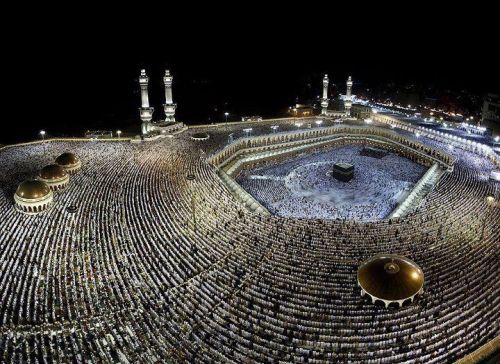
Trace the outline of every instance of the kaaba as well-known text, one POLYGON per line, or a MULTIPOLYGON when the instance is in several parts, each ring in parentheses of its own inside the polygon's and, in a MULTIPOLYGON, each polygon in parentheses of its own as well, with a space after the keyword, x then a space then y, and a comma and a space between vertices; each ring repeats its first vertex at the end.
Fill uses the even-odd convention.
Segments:
POLYGON ((334 164, 332 172, 332 176, 339 180, 346 182, 350 181, 353 177, 354 171, 354 167, 352 164, 341 162, 334 164))

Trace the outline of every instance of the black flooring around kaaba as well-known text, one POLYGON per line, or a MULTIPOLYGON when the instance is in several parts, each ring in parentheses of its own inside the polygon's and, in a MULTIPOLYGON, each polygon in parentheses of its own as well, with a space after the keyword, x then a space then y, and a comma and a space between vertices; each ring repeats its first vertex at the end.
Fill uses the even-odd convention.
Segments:
POLYGON ((369 147, 365 147, 360 151, 360 155, 380 159, 387 155, 389 153, 386 150, 377 148, 369 147))

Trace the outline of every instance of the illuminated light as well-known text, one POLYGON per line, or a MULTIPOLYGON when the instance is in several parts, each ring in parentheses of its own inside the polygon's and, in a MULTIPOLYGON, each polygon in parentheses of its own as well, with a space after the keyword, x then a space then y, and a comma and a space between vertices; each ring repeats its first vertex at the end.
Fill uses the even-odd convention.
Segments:
POLYGON ((500 140, 500 137, 498 136, 497 135, 494 139, 496 143, 497 142, 500 140))
POLYGON ((420 133, 418 132, 415 133, 416 137, 420 137, 420 133))
POLYGON ((378 110, 376 109, 372 109, 372 112, 375 114, 379 113, 378 112, 378 110))
POLYGON ((122 130, 117 130, 117 134, 120 139, 120 137, 122 132, 120 131, 122 130))
POLYGON ((316 120, 315 122, 317 125, 321 125, 323 121, 324 120, 316 120))
POLYGON ((42 130, 38 133, 43 137, 44 137, 46 133, 45 130, 42 130))
POLYGON ((366 122, 364 123, 371 124, 372 123, 372 119, 370 118, 368 118, 364 120, 366 122))
POLYGON ((300 122, 301 123, 296 123, 295 125, 299 128, 304 124, 300 122))

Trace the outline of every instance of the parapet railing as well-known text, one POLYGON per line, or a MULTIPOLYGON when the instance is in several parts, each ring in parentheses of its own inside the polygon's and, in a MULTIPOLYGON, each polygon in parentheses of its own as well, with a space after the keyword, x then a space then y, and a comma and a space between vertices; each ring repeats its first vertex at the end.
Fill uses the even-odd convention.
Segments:
POLYGON ((355 135, 345 134, 339 134, 330 136, 302 141, 291 142, 289 143, 273 145, 266 149, 266 147, 256 147, 248 149, 243 149, 239 150, 233 155, 222 163, 219 167, 225 169, 227 173, 231 176, 244 164, 288 154, 302 151, 308 149, 321 147, 338 141, 347 140, 359 141, 359 140, 375 142, 379 145, 385 144, 399 147, 412 153, 426 160, 432 161, 435 165, 439 165, 440 161, 433 157, 413 149, 398 142, 383 137, 371 135, 359 134, 355 135), (231 164, 229 163, 242 154, 246 155, 242 159, 237 159, 235 163, 231 164))
POLYGON ((36 140, 34 141, 17 143, 0 146, 0 151, 6 150, 12 148, 31 145, 42 144, 48 142, 129 142, 133 139, 130 137, 119 137, 97 138, 71 137, 58 137, 56 138, 48 138, 41 140, 36 140))
POLYGON ((412 208, 417 206, 414 203, 418 195, 423 189, 425 185, 438 175, 439 171, 437 163, 436 163, 431 167, 426 172, 413 188, 408 196, 404 200, 389 216, 389 218, 396 218, 401 217, 405 215, 412 210, 412 208))
POLYGON ((219 122, 210 124, 206 124, 192 125, 188 126, 189 129, 203 128, 216 127, 236 125, 251 124, 261 124, 273 122, 277 123, 290 121, 291 122, 298 122, 306 120, 314 120, 327 118, 331 118, 331 116, 325 115, 318 115, 316 116, 290 117, 278 118, 265 119, 259 120, 234 121, 228 122, 219 122))
POLYGON ((415 152, 419 153, 427 158, 431 158, 444 167, 451 171, 457 158, 443 151, 424 144, 420 142, 398 134, 394 132, 378 128, 370 128, 358 126, 337 126, 293 131, 277 134, 268 134, 260 136, 244 137, 225 147, 208 158, 208 162, 220 168, 236 156, 246 150, 258 148, 271 149, 276 147, 280 147, 331 138, 333 136, 339 136, 362 135, 370 137, 377 137, 384 138, 403 147, 409 147, 415 152))
POLYGON ((490 146, 479 143, 456 136, 448 135, 439 131, 421 127, 417 127, 409 123, 403 121, 393 116, 381 114, 373 114, 372 119, 383 124, 394 125, 404 130, 411 132, 417 132, 426 137, 437 140, 444 143, 469 151, 488 158, 498 167, 500 167, 500 156, 496 154, 490 146))
POLYGON ((222 170, 218 170, 217 172, 223 182, 233 195, 249 210, 256 213, 267 216, 271 215, 267 209, 263 206, 250 194, 241 187, 232 177, 222 170))
POLYGON ((500 346, 500 336, 498 336, 493 339, 482 346, 473 352, 458 360, 455 364, 476 364, 480 363, 494 354, 499 350, 500 346))

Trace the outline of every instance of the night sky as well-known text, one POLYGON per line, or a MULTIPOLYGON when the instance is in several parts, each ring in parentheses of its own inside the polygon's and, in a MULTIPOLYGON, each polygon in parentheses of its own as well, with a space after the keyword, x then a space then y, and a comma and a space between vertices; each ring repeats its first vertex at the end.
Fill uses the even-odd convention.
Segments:
POLYGON ((226 110, 235 118, 246 115, 272 116, 294 103, 297 97, 302 100, 321 94, 321 77, 325 72, 344 92, 346 76, 353 75, 354 89, 372 87, 388 82, 428 84, 458 90, 465 88, 475 93, 500 92, 499 81, 498 35, 488 21, 467 26, 459 19, 446 19, 442 17, 404 16, 397 20, 383 21, 371 18, 371 12, 356 12, 350 21, 319 21, 322 11, 298 13, 296 9, 279 18, 257 12, 244 15, 210 17, 198 9, 188 19, 170 15, 138 12, 134 17, 119 24, 115 21, 119 16, 111 11, 101 14, 94 19, 95 13, 74 14, 62 18, 30 16, 24 19, 28 32, 18 33, 7 41, 9 67, 5 68, 4 87, 9 90, 9 105, 4 105, 3 132, 0 137, 0 143, 34 139, 40 129, 46 129, 49 135, 78 134, 89 128, 128 130, 141 124, 138 115, 140 100, 137 78, 141 68, 146 68, 150 78, 150 103, 160 112, 164 97, 162 81, 164 69, 169 67, 174 77, 173 96, 178 106, 176 118, 189 124, 223 119, 226 110))

